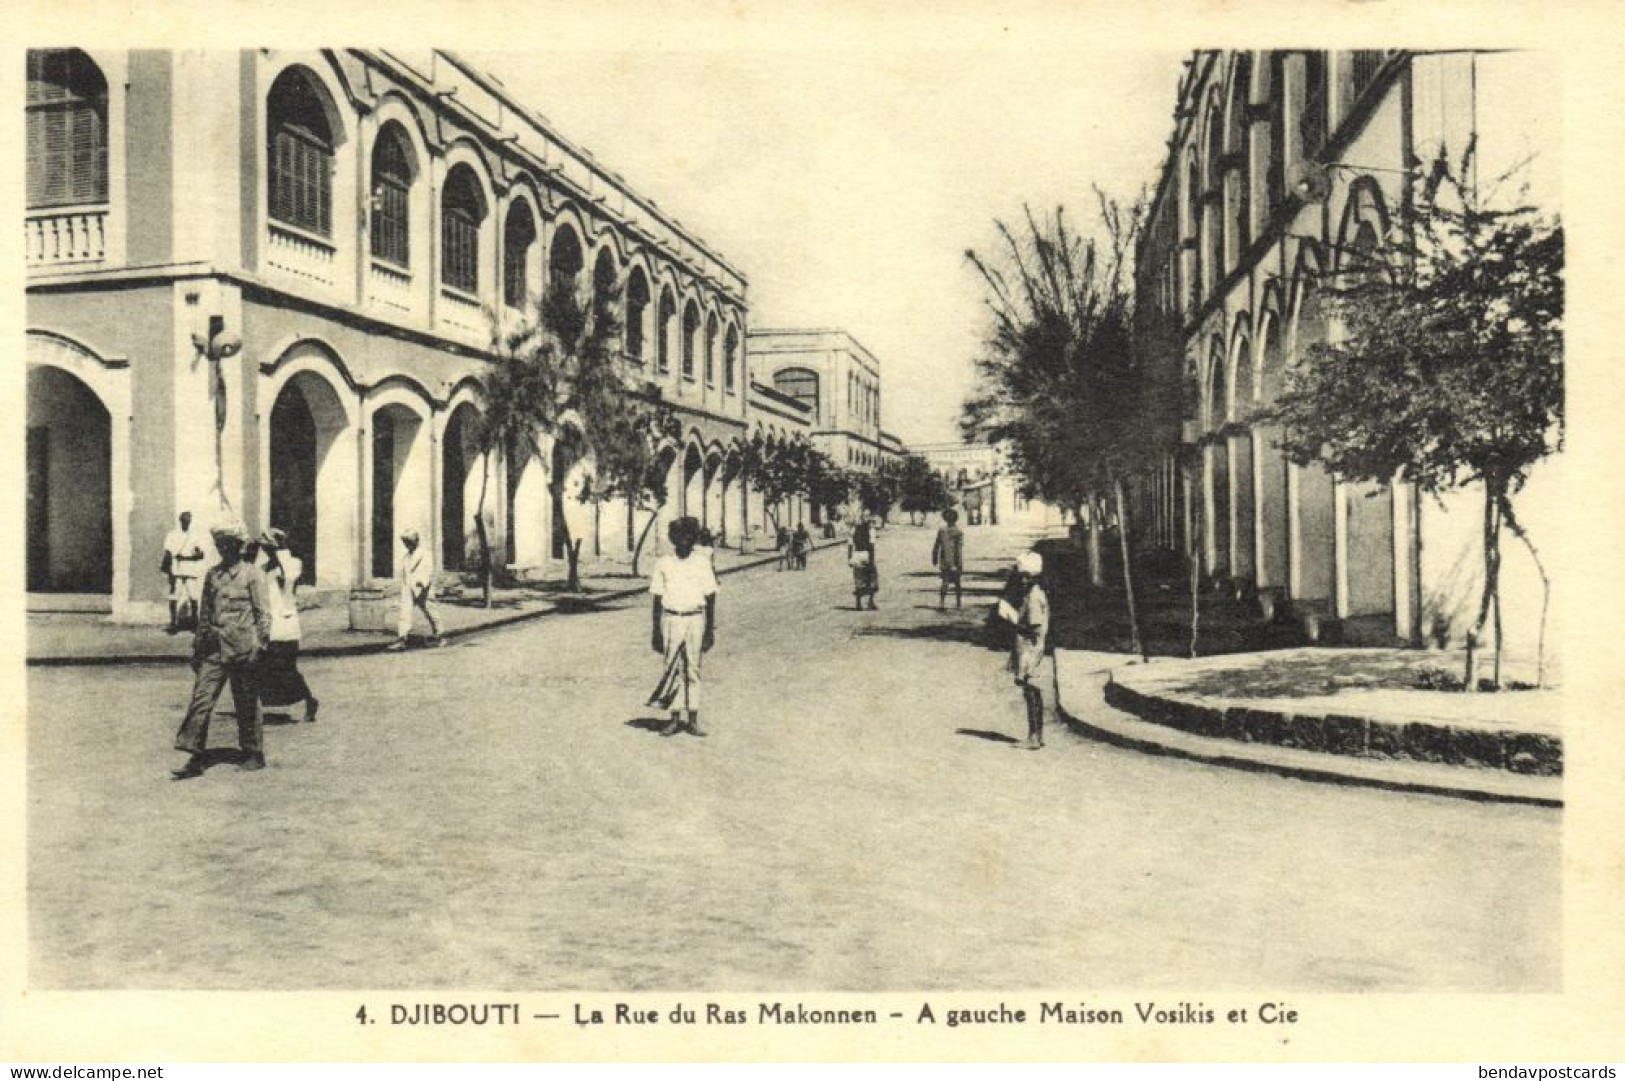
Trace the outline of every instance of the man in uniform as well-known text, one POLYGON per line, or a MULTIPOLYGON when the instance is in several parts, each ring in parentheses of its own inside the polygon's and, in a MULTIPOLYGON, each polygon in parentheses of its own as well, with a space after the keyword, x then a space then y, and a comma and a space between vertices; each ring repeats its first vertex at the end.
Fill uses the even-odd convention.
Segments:
POLYGON ((433 571, 427 556, 420 546, 420 538, 417 530, 409 529, 400 535, 405 550, 401 564, 401 586, 397 641, 388 648, 392 651, 406 650, 417 609, 422 610, 430 626, 429 645, 440 646, 442 642, 431 599, 433 580, 433 571))
POLYGON ((670 525, 669 536, 674 550, 657 561, 648 587, 652 598, 652 649, 663 656, 668 675, 680 682, 670 700, 670 720, 660 734, 670 737, 686 729, 695 736, 706 736, 699 724, 702 656, 713 647, 715 634, 715 605, 718 583, 711 561, 696 548, 701 526, 693 517, 680 517, 670 525))
POLYGON ((195 625, 200 584, 206 569, 206 555, 198 536, 191 530, 192 516, 189 511, 182 511, 179 516, 179 528, 171 531, 166 535, 161 570, 168 577, 169 595, 169 620, 168 633, 177 633, 186 626, 195 625))
POLYGON ((211 713, 226 683, 230 683, 239 734, 240 770, 252 771, 265 768, 262 717, 253 682, 254 669, 269 639, 272 620, 264 574, 241 557, 247 529, 237 524, 216 527, 211 533, 220 561, 204 578, 191 664, 196 677, 191 701, 174 746, 191 757, 176 775, 177 779, 201 775, 211 713))

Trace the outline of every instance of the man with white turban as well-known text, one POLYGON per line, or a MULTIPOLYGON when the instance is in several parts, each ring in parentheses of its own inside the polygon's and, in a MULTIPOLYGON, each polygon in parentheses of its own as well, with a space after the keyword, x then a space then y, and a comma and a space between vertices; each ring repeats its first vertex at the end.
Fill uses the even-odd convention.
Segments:
POLYGON ((1013 611, 1015 635, 1009 666, 1017 685, 1021 688, 1028 716, 1028 738, 1025 745, 1030 751, 1043 747, 1043 704, 1040 675, 1047 648, 1050 612, 1047 596, 1039 580, 1043 569, 1043 558, 1037 551, 1029 550, 1019 556, 1016 563, 1017 579, 1013 592, 1020 602, 1007 606, 1013 611))

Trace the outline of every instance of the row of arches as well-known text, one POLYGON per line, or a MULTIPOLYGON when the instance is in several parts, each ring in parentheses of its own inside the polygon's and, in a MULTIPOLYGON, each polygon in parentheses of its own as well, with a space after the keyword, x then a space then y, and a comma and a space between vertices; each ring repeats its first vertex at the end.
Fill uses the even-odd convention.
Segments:
POLYGON ((1379 78, 1389 55, 1383 51, 1275 50, 1219 54, 1202 85, 1182 89, 1182 100, 1192 116, 1180 154, 1175 191, 1163 210, 1174 219, 1181 258, 1160 269, 1155 299, 1164 313, 1194 313, 1244 261, 1253 241, 1263 235, 1269 221, 1288 201, 1287 179, 1293 163, 1320 160, 1336 124, 1379 78))
POLYGON ((432 149, 419 107, 397 92, 388 92, 372 110, 373 122, 362 127, 340 107, 341 89, 319 64, 289 58, 271 80, 265 107, 268 155, 266 208, 271 224, 296 229, 301 237, 338 245, 332 214, 344 143, 358 140, 368 179, 361 218, 373 271, 392 282, 415 279, 430 263, 437 264, 437 285, 449 301, 527 311, 545 287, 564 280, 621 311, 626 357, 663 375, 679 369, 683 379, 736 393, 743 378, 739 305, 715 288, 627 238, 607 219, 587 213, 571 198, 522 169, 508 169, 471 137, 455 138, 442 149, 432 149), (425 243, 438 224, 437 247, 425 243))
POLYGON ((1390 485, 1354 485, 1333 476, 1318 464, 1299 466, 1289 463, 1279 445, 1280 430, 1267 413, 1286 385, 1290 367, 1309 362, 1311 346, 1337 334, 1325 306, 1323 284, 1331 278, 1347 286, 1363 275, 1382 273, 1382 245, 1389 229, 1384 193, 1372 178, 1361 176, 1348 187, 1334 244, 1299 239, 1289 278, 1269 278, 1259 289, 1255 309, 1233 312, 1223 330, 1195 338, 1185 361, 1183 412, 1187 430, 1195 440, 1198 456, 1181 468, 1170 461, 1150 487, 1160 542, 1186 550, 1197 540, 1204 570, 1248 588, 1279 591, 1296 601, 1347 618, 1398 616, 1405 609, 1403 558, 1397 545, 1408 526, 1408 507, 1390 485))
MULTIPOLYGON (((241 478, 249 502, 238 510, 252 528, 281 527, 303 561, 306 584, 327 590, 388 581, 397 574, 401 533, 415 530, 438 567, 449 572, 475 568, 480 551, 475 516, 481 507, 496 560, 517 567, 538 567, 562 558, 565 526, 590 558, 631 550, 648 517, 624 500, 583 502, 593 463, 568 457, 562 441, 541 440, 545 461, 525 445, 484 450, 479 441, 481 402, 477 381, 467 378, 443 402, 432 399, 419 385, 400 378, 360 387, 333 349, 305 339, 259 369, 256 394, 263 407, 248 437, 259 442, 258 478, 241 478), (549 479, 562 478, 563 499, 554 499, 549 479)), ((177 505, 176 488, 158 471, 133 480, 129 425, 129 367, 46 332, 29 332, 26 577, 31 594, 112 594, 115 608, 131 599, 131 568, 141 569, 180 509, 193 510, 201 527, 211 523, 207 506, 177 505), (141 531, 140 551, 130 560, 131 529, 141 531)), ((803 520, 809 508, 798 498, 770 508, 750 482, 751 455, 770 454, 805 438, 760 424, 753 433, 706 438, 696 426, 668 440, 659 459, 669 497, 657 516, 663 523, 685 513, 696 516, 725 544, 739 546, 766 529, 803 520)), ((663 524, 650 534, 655 551, 663 544, 663 524)))

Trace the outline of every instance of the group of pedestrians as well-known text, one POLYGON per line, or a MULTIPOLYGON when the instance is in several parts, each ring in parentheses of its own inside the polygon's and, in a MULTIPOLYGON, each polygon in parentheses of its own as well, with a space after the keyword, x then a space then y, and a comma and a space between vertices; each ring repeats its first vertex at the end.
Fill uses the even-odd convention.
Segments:
POLYGON ((779 554, 778 570, 806 570, 811 546, 811 537, 804 523, 798 523, 792 531, 780 525, 776 534, 776 548, 779 554))

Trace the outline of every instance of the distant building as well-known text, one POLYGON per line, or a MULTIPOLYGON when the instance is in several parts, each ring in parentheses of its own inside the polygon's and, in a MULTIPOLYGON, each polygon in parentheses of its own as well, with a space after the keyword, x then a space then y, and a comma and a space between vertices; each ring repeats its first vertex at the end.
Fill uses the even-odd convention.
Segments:
POLYGON ((812 441, 841 467, 862 472, 875 471, 886 459, 900 457, 901 442, 882 431, 882 374, 879 360, 846 331, 833 329, 752 329, 747 336, 747 351, 752 379, 807 406, 813 418, 812 441))
MULTIPOLYGON (((1321 285, 1359 259, 1381 258, 1400 208, 1417 194, 1413 164, 1476 146, 1478 175, 1489 180, 1523 159, 1532 202, 1555 210, 1556 70, 1549 57, 1531 53, 1288 50, 1196 53, 1178 82, 1169 155, 1157 181, 1136 263, 1137 313, 1173 341, 1165 385, 1182 386, 1183 424, 1166 435, 1168 449, 1161 471, 1135 491, 1139 536, 1180 552, 1197 548, 1202 570, 1339 624, 1351 640, 1418 641, 1438 635, 1460 641, 1483 574, 1477 540, 1482 496, 1463 492, 1436 505, 1405 485, 1355 485, 1317 466, 1292 466, 1277 447, 1277 429, 1259 417, 1281 391, 1286 371, 1335 330, 1320 299, 1321 285)), ((1533 567, 1521 552, 1511 552, 1502 569, 1509 628, 1533 633, 1542 596, 1533 567)), ((1555 459, 1542 465, 1523 494, 1525 522, 1556 506, 1555 459)))
POLYGON ((942 479, 971 524, 1001 524, 1040 527, 1058 526, 1065 520, 1061 511, 1052 505, 1022 494, 1022 478, 1013 471, 1005 448, 984 443, 947 442, 915 445, 911 451, 925 459, 942 479))

